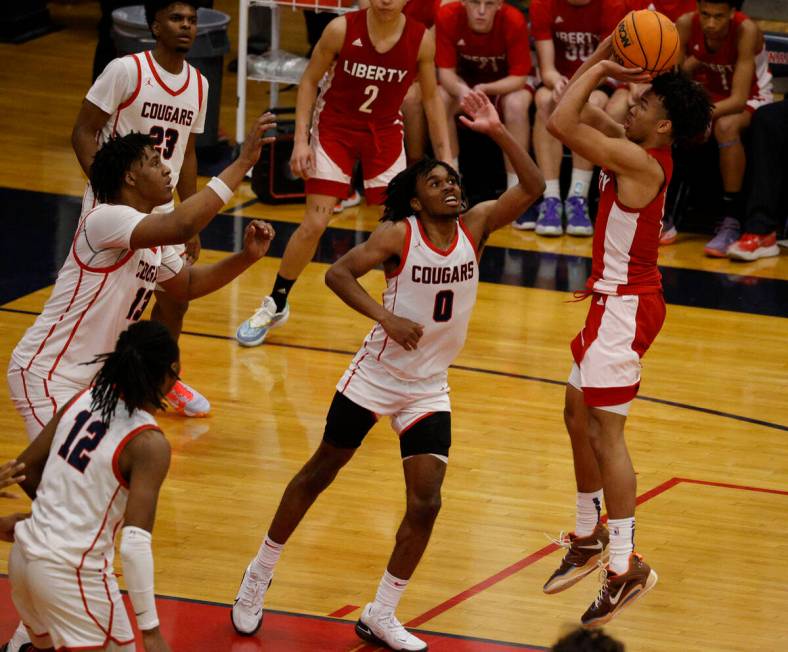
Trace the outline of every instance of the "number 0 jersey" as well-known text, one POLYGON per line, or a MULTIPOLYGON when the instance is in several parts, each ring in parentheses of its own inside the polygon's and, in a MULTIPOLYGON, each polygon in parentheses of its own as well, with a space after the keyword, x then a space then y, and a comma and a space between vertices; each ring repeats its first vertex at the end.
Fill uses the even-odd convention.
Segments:
POLYGON ((379 323, 374 326, 354 360, 355 366, 363 365, 366 357, 374 358, 392 375, 402 380, 422 380, 445 372, 461 350, 465 342, 469 320, 475 303, 478 284, 478 265, 476 248, 461 219, 457 221, 456 237, 447 250, 440 250, 430 242, 419 219, 412 216, 405 220, 407 233, 399 267, 387 280, 387 287, 383 294, 383 306, 396 315, 423 325, 423 334, 415 350, 407 351, 388 336, 379 323))
POLYGON ((343 45, 336 60, 321 81, 321 92, 315 107, 315 125, 319 120, 320 128, 333 125, 354 128, 367 128, 371 125, 387 127, 401 120, 400 107, 407 91, 416 76, 418 64, 418 54, 426 27, 420 23, 407 17, 401 36, 395 45, 384 53, 377 52, 370 38, 367 26, 367 9, 345 14, 347 26, 343 45))
POLYGON ((54 436, 49 455, 32 508, 32 517, 16 525, 14 538, 28 559, 45 559, 66 564, 79 570, 113 572, 114 539, 124 517, 128 495, 128 485, 120 473, 119 462, 120 454, 133 437, 146 430, 160 430, 153 415, 138 409, 130 414, 121 400, 109 425, 101 421, 100 415, 90 412, 91 391, 85 390, 64 410, 54 436))
POLYGON ((128 206, 101 204, 83 217, 76 231, 69 254, 58 274, 53 290, 42 312, 12 352, 13 361, 22 368, 48 381, 63 379, 86 387, 98 370, 97 365, 89 364, 97 354, 113 351, 119 334, 141 317, 157 283, 171 278, 179 272, 183 262, 171 246, 130 250, 130 238, 134 228, 146 215, 128 206))

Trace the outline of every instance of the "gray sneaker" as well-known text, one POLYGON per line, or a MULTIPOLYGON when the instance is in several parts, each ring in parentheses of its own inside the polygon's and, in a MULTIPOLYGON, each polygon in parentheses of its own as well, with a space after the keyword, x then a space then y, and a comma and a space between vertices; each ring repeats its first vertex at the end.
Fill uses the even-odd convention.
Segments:
POLYGON ((539 208, 539 214, 536 222, 535 229, 536 234, 544 236, 559 236, 563 234, 562 218, 563 210, 563 206, 562 202, 559 198, 551 197, 546 197, 541 204, 539 208))
POLYGON ((590 219, 587 200, 583 197, 579 196, 569 196, 564 203, 564 209, 567 216, 567 221, 566 230, 567 234, 577 236, 592 236, 594 229, 590 219))
POLYGON ((280 312, 276 312, 276 305, 272 296, 267 296, 260 307, 253 315, 239 326, 236 332, 236 340, 243 346, 249 347, 256 346, 262 343, 270 330, 284 325, 289 317, 289 304, 280 312))
POLYGON ((704 253, 708 256, 718 258, 726 258, 728 248, 739 240, 741 227, 737 219, 730 217, 725 217, 715 230, 715 236, 704 246, 704 253))

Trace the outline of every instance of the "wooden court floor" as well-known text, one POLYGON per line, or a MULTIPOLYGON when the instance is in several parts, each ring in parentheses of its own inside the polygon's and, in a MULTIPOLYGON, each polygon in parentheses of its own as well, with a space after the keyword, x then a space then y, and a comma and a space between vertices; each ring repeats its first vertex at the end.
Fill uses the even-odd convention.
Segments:
MULTIPOLYGON (((606 628, 632 651, 783 651, 788 630, 783 613, 788 602, 788 524, 787 318, 692 305, 669 305, 667 323, 644 362, 643 383, 628 424, 627 437, 638 474, 637 546, 661 576, 656 590, 606 628)), ((567 303, 570 293, 507 281, 482 284, 467 343, 450 374, 453 406, 453 443, 441 514, 429 548, 402 602, 398 616, 412 627, 473 639, 449 639, 433 649, 483 650, 482 638, 528 648, 547 648, 587 607, 599 588, 594 575, 558 596, 545 596, 540 588, 561 557, 545 536, 573 526, 574 487, 568 441, 562 422, 563 384, 570 368, 569 342, 583 322, 586 304, 567 303)), ((292 293, 292 319, 261 348, 238 348, 231 335, 269 289, 279 261, 270 257, 219 293, 193 303, 181 341, 184 377, 208 396, 214 407, 209 419, 186 420, 164 414, 159 421, 174 447, 173 465, 162 493, 154 539, 157 594, 211 603, 218 610, 232 602, 243 569, 257 548, 287 482, 319 442, 333 387, 371 325, 343 305, 323 284, 326 263, 311 263, 292 293)), ((374 593, 403 510, 404 489, 396 437, 384 421, 375 427, 349 467, 315 506, 288 545, 265 603, 271 620, 252 642, 232 635, 226 614, 217 619, 198 642, 185 636, 175 614, 166 625, 175 650, 356 650, 351 624, 374 593), (311 627, 303 616, 336 616, 313 636, 291 634, 311 627), (290 630, 280 628, 281 618, 290 618, 290 630)), ((0 45, 0 187, 50 193, 67 198, 80 195, 84 184, 68 143, 70 127, 90 78, 92 4, 54 7, 67 29, 21 46, 0 45)), ((702 236, 685 235, 679 245, 664 252, 663 265, 688 273, 682 280, 752 277, 752 282, 710 285, 745 302, 754 283, 774 282, 779 314, 786 314, 788 267, 785 255, 746 267, 701 259, 702 236)), ((43 286, 0 305, 0 369, 49 294, 43 286)), ((539 256, 589 256, 589 242, 566 239, 549 242, 505 228, 490 244, 505 251, 537 251, 539 256)), ((23 428, 0 381, 0 460, 14 456, 25 444, 23 428)), ((238 209, 236 221, 257 215, 285 223, 299 220, 299 207, 272 208, 257 204, 238 209)), ((375 220, 366 210, 352 210, 334 224, 349 233, 369 231, 375 220)), ((0 643, 11 632, 14 619, 0 578, 0 643)), ((232 132, 234 76, 225 76, 222 122, 232 132)), ((35 272, 44 262, 33 257, 21 268, 3 269, 3 281, 35 272)), ((1 208, 7 234, 27 216, 1 208)), ((26 499, 0 500, 0 514, 26 509, 26 499)), ((376 295, 383 287, 382 275, 372 274, 364 282, 376 295)), ((0 573, 5 573, 9 545, 0 543, 0 573)), ((202 259, 209 262, 225 254, 209 249, 202 259)), ((238 195, 239 206, 253 197, 247 188, 238 195)), ((256 102, 265 102, 265 88, 259 87, 256 102)), ((191 618, 203 618, 196 605, 191 618)))

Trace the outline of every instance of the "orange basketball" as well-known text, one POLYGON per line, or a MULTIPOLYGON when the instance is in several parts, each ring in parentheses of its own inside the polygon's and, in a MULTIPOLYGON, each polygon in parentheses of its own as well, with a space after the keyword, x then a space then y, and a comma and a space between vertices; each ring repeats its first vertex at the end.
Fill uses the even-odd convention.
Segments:
POLYGON ((678 60, 680 42, 677 29, 667 16, 655 11, 646 9, 629 12, 618 24, 613 34, 613 51, 618 62, 629 68, 642 68, 647 72, 655 75, 674 67, 678 60))

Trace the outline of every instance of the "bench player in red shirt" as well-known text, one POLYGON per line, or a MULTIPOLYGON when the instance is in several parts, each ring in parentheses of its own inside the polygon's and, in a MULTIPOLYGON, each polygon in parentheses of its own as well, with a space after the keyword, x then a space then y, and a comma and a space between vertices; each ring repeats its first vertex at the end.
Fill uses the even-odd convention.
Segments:
POLYGON ((678 70, 656 77, 621 125, 588 102, 589 95, 609 76, 625 82, 639 82, 638 71, 622 67, 606 59, 612 52, 609 36, 565 91, 547 126, 550 131, 573 151, 602 167, 599 179, 600 200, 592 251, 592 271, 586 287, 591 300, 585 326, 570 345, 574 361, 566 389, 564 417, 571 441, 577 488, 576 531, 559 537, 558 544, 568 550, 557 570, 548 579, 543 588, 548 595, 567 589, 595 570, 609 548, 609 561, 600 593, 581 618, 583 625, 596 628, 612 619, 620 609, 646 593, 657 582, 657 575, 634 549, 636 478, 624 437, 627 414, 640 386, 641 359, 661 329, 666 314, 657 260, 659 238, 666 191, 672 172, 672 144, 701 135, 711 119, 711 105, 703 89, 678 70), (600 521, 603 496, 609 517, 607 529, 600 521))
MULTIPOLYGON (((537 89, 535 96, 537 111, 533 133, 534 149, 537 161, 546 181, 546 190, 535 225, 536 234, 547 236, 560 236, 564 230, 562 217, 566 215, 566 232, 571 235, 590 236, 593 232, 587 200, 594 165, 573 151, 573 167, 570 188, 566 201, 562 204, 560 190, 560 168, 563 151, 562 144, 546 130, 546 124, 569 81, 584 61, 590 57, 602 40, 625 13, 622 0, 533 0, 530 7, 531 26, 535 41, 542 86, 537 89)), ((589 103, 603 109, 609 96, 602 90, 596 88, 589 98, 589 103)))
POLYGON ((704 86, 714 102, 713 134, 719 146, 720 168, 723 185, 723 195, 719 211, 720 222, 716 234, 704 247, 705 255, 725 258, 728 248, 740 238, 743 200, 741 196, 746 160, 740 134, 750 126, 752 114, 757 108, 773 101, 771 77, 763 35, 759 27, 743 13, 736 10, 738 3, 733 0, 700 0, 695 12, 681 16, 677 22, 682 48, 682 67, 704 86))
POLYGON ((360 160, 364 175, 365 196, 368 204, 382 204, 389 181, 405 167, 401 105, 406 92, 415 79, 419 80, 433 147, 438 158, 447 160, 449 152, 445 113, 437 88, 434 60, 434 39, 422 24, 402 15, 405 0, 372 0, 369 9, 352 12, 334 19, 327 27, 316 46, 300 84, 297 98, 295 139, 291 162, 292 173, 306 180, 306 209, 304 219, 288 241, 271 294, 264 299, 259 309, 237 329, 236 338, 242 346, 256 346, 263 342, 270 329, 283 325, 289 317, 288 295, 297 278, 312 258, 338 200, 349 196, 354 163, 360 160), (322 78, 321 92, 318 97, 318 86, 322 78))
MULTIPOLYGON (((527 25, 524 16, 516 9, 500 0, 463 0, 445 5, 439 9, 436 21, 436 64, 440 81, 440 91, 447 111, 453 166, 457 169, 459 148, 454 118, 464 97, 472 90, 481 91, 493 99, 502 115, 504 122, 520 144, 528 151, 530 132, 529 110, 533 96, 533 84, 527 80, 532 68, 527 25)), ((519 182, 510 162, 506 159, 507 189, 519 182)))

